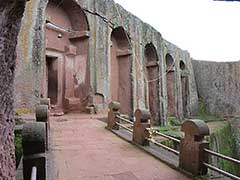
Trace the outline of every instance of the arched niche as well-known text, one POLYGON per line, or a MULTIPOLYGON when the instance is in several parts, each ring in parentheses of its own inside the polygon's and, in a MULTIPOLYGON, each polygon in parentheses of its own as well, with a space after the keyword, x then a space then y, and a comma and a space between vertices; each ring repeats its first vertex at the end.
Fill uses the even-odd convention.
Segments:
POLYGON ((55 0, 50 0, 47 5, 45 13, 46 14, 45 37, 46 59, 46 64, 44 76, 45 82, 43 86, 44 92, 44 96, 53 99, 51 94, 58 98, 56 102, 52 101, 54 105, 55 109, 61 109, 65 111, 84 111, 88 103, 89 97, 90 82, 88 62, 89 36, 89 28, 87 19, 81 7, 73 0, 64 1, 60 2, 55 0), (49 77, 54 69, 55 74, 54 77, 49 77), (56 88, 52 88, 50 84, 55 84, 56 88))
POLYGON ((186 70, 186 66, 184 62, 181 60, 179 64, 179 66, 182 71, 186 70))
POLYGON ((130 116, 133 112, 132 97, 132 91, 131 72, 132 66, 131 55, 132 55, 129 37, 127 33, 124 29, 123 27, 118 27, 114 29, 113 30, 111 34, 111 69, 111 86, 110 84, 111 90, 111 99, 115 101, 119 101, 121 104, 121 113, 126 114, 130 114, 130 116))
POLYGON ((188 91, 188 77, 185 71, 186 71, 186 67, 185 62, 181 60, 179 63, 179 65, 181 72, 181 84, 182 98, 182 102, 183 116, 186 117, 187 115, 187 107, 188 91))
POLYGON ((175 77, 174 64, 174 60, 170 54, 167 54, 165 58, 166 62, 166 67, 167 85, 167 89, 168 107, 168 116, 176 116, 176 112, 177 107, 176 106, 175 89, 175 77))
POLYGON ((159 61, 157 53, 155 46, 151 43, 150 43, 145 46, 145 48, 144 55, 146 64, 147 76, 147 96, 149 108, 152 116, 152 120, 151 124, 158 125, 160 124, 160 117, 159 98, 159 70, 158 61, 159 61))

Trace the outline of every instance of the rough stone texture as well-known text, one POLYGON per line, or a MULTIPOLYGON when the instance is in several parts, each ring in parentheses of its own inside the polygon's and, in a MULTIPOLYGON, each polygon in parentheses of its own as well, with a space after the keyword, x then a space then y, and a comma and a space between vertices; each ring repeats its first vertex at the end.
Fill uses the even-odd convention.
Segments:
POLYGON ((197 61, 193 60, 193 65, 196 81, 198 94, 200 98, 206 106, 209 113, 219 116, 236 116, 240 115, 240 70, 239 72, 240 66, 240 62, 217 62, 197 61))
MULTIPOLYGON (((159 32, 133 15, 111 0, 79 0, 78 2, 84 13, 87 20, 89 37, 81 45, 84 55, 76 57, 77 61, 83 62, 82 66, 77 77, 85 79, 86 83, 82 85, 77 84, 77 93, 84 92, 79 96, 75 96, 73 101, 70 97, 69 102, 76 103, 81 100, 86 100, 86 106, 95 107, 96 111, 106 110, 108 103, 112 101, 111 90, 111 78, 114 74, 111 68, 111 44, 112 46, 111 35, 114 29, 118 27, 122 27, 126 33, 128 41, 128 52, 125 50, 117 53, 128 55, 128 67, 126 79, 120 78, 120 84, 126 82, 130 90, 124 89, 128 93, 125 98, 131 94, 131 100, 124 110, 125 114, 138 108, 145 108, 149 107, 147 99, 148 95, 146 85, 147 73, 145 65, 147 60, 145 57, 145 48, 147 44, 151 43, 156 50, 159 63, 158 66, 158 76, 161 77, 157 81, 158 85, 153 84, 160 88, 157 92, 159 97, 159 106, 157 114, 160 116, 161 123, 164 124, 167 117, 168 110, 166 82, 166 68, 165 57, 167 53, 170 53, 174 60, 175 76, 175 84, 174 88, 176 100, 176 116, 181 119, 185 113, 188 116, 197 112, 198 107, 195 80, 189 53, 164 40, 159 32), (180 61, 184 62, 186 66, 186 73, 188 77, 188 83, 185 87, 188 94, 186 102, 186 108, 183 107, 181 81, 180 61), (184 108, 186 112, 183 112, 184 108)), ((18 65, 15 85, 17 89, 16 94, 17 103, 16 108, 32 108, 37 103, 40 96, 44 92, 44 78, 45 74, 44 70, 46 62, 44 53, 45 49, 45 33, 44 29, 45 25, 45 10, 47 5, 47 1, 35 0, 28 4, 27 10, 24 17, 24 26, 19 37, 20 42, 18 46, 18 65), (36 48, 41 51, 35 52, 36 48)), ((65 98, 63 94, 67 92, 63 85, 60 89, 63 93, 61 97, 65 98)), ((71 66, 71 59, 64 61, 68 67, 71 66)), ((64 81, 65 85, 72 81, 64 81)), ((71 20, 71 13, 67 13, 71 20)), ((61 4, 56 7, 62 8, 61 4)), ((119 66, 122 66, 120 62, 119 66)))
POLYGON ((14 140, 14 118, 13 105, 14 101, 13 96, 13 86, 14 76, 16 61, 16 53, 17 37, 20 29, 21 21, 23 14, 25 6, 25 0, 11 1, 0 0, 0 108, 1 106, 0 113, 0 179, 7 180, 15 180, 15 163, 14 140))

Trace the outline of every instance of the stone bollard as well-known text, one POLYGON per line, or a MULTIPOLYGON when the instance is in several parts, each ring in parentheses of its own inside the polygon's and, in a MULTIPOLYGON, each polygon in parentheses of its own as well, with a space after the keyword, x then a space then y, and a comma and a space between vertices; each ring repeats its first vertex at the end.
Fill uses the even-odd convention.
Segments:
POLYGON ((36 108, 36 121, 39 122, 43 122, 48 123, 49 119, 49 114, 48 105, 37 105, 36 108))
POLYGON ((204 149, 209 147, 209 143, 205 141, 204 142, 204 137, 208 135, 209 135, 209 129, 207 125, 204 121, 200 120, 188 120, 183 123, 181 129, 185 134, 185 138, 181 139, 180 146, 180 153, 179 164, 180 168, 195 175, 203 175, 207 173, 207 169, 208 168, 203 165, 203 161, 208 162, 207 156, 205 155, 204 154, 204 149))
POLYGON ((46 133, 47 147, 47 151, 48 149, 48 139, 50 126, 49 119, 49 112, 48 105, 37 105, 36 108, 36 121, 39 122, 44 122, 46 127, 46 133))
POLYGON ((112 129, 119 130, 119 126, 116 124, 117 120, 116 116, 119 115, 120 115, 120 104, 121 103, 117 102, 114 101, 110 103, 109 106, 108 119, 108 123, 107 127, 108 129, 112 129))
POLYGON ((151 115, 149 111, 147 110, 137 109, 135 112, 135 119, 136 119, 134 123, 133 130, 133 142, 143 145, 149 145, 149 143, 148 139, 150 136, 149 131, 146 129, 151 127, 150 123, 151 115))
POLYGON ((23 171, 24 179, 29 179, 31 178, 31 174, 32 168, 34 165, 37 169, 37 179, 40 180, 46 180, 46 156, 45 151, 46 153, 46 132, 45 123, 41 122, 31 122, 33 123, 28 123, 24 124, 22 134, 23 157, 23 171))
POLYGON ((41 98, 40 101, 40 105, 47 105, 49 110, 50 108, 51 110, 51 107, 50 98, 41 98))

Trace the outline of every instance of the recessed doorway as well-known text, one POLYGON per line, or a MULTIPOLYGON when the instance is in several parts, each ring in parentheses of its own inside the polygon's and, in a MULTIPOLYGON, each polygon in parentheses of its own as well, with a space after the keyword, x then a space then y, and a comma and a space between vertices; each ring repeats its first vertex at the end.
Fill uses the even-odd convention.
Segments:
POLYGON ((47 69, 46 74, 47 72, 46 80, 47 78, 47 94, 48 98, 50 98, 52 106, 57 104, 58 94, 58 65, 57 58, 55 57, 51 57, 47 56, 46 59, 46 63, 47 69))

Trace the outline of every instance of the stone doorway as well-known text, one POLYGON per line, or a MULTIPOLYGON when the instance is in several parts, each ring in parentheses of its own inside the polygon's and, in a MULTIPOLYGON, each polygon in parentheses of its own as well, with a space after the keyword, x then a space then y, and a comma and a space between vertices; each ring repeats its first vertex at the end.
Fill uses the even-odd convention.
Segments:
POLYGON ((174 61, 171 55, 169 54, 167 54, 166 57, 166 62, 167 84, 167 89, 168 107, 168 116, 172 116, 176 117, 177 108, 176 107, 175 87, 175 72, 174 61))
POLYGON ((118 27, 113 30, 111 36, 112 45, 111 46, 111 86, 111 100, 115 101, 119 101, 121 104, 121 113, 131 115, 133 114, 133 110, 132 89, 131 75, 132 69, 132 54, 128 35, 126 31, 122 27, 118 27))
MULTIPOLYGON (((60 3, 55 0, 49 0, 46 9, 45 39, 46 65, 45 74, 50 72, 49 69, 53 68, 57 69, 54 76, 57 81, 55 84, 49 84, 49 87, 53 86, 58 88, 57 92, 47 92, 43 86, 43 94, 50 97, 53 104, 56 104, 55 109, 60 112, 85 112, 92 98, 90 96, 90 70, 88 61, 89 39, 89 29, 87 19, 81 7, 73 0, 64 1, 60 3), (50 60, 52 56, 57 57, 57 62, 50 60)), ((54 78, 49 75, 43 78, 54 78)))
POLYGON ((147 73, 147 81, 148 79, 147 86, 148 86, 147 89, 148 109, 149 107, 152 116, 152 120, 151 124, 158 125, 160 124, 160 117, 159 98, 159 74, 158 57, 156 49, 152 43, 150 43, 145 46, 145 53, 144 51, 145 56, 147 73))
POLYGON ((57 58, 55 57, 51 57, 47 56, 46 59, 46 66, 47 72, 46 70, 47 76, 46 74, 47 86, 47 97, 50 98, 52 106, 53 105, 57 105, 58 93, 58 77, 57 58))

